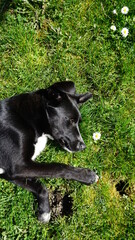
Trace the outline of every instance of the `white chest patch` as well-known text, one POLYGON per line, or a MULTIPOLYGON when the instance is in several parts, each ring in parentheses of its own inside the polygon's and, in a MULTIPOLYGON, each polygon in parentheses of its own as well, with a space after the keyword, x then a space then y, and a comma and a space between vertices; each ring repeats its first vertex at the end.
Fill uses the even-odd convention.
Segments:
POLYGON ((43 135, 39 137, 35 145, 34 146, 35 148, 34 153, 32 157, 32 160, 36 160, 35 159, 44 149, 47 143, 47 136, 49 135, 41 134, 43 135))

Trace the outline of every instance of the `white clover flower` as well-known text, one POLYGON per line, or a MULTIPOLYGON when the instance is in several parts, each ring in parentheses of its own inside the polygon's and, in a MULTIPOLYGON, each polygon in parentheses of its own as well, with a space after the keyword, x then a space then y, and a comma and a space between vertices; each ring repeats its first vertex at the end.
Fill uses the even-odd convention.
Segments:
POLYGON ((126 28, 123 28, 121 31, 121 33, 123 37, 127 37, 127 36, 129 32, 130 31, 126 28))
POLYGON ((116 26, 114 25, 113 24, 110 28, 111 30, 116 31, 116 26))
POLYGON ((96 141, 100 139, 101 137, 101 133, 100 132, 97 132, 93 133, 93 139, 96 141))
POLYGON ((115 8, 113 11, 113 15, 114 13, 116 16, 117 12, 115 8))
POLYGON ((121 13, 126 15, 128 13, 129 9, 129 8, 125 6, 121 9, 121 13))

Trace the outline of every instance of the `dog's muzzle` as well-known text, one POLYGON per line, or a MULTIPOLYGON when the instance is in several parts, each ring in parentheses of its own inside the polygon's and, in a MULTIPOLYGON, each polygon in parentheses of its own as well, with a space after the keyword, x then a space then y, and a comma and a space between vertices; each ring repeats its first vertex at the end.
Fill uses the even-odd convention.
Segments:
POLYGON ((77 151, 81 151, 85 149, 86 147, 84 143, 85 142, 78 141, 80 142, 78 142, 76 147, 77 151))
POLYGON ((71 152, 75 152, 84 150, 86 147, 83 141, 75 140, 77 141, 72 142, 67 138, 60 138, 58 142, 59 142, 59 143, 62 147, 63 148, 68 151, 71 152))

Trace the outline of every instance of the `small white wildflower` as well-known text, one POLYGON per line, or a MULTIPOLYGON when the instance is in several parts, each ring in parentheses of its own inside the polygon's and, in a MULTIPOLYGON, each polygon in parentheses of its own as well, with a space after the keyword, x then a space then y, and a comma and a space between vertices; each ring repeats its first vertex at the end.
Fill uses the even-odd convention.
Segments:
POLYGON ((124 193, 122 197, 125 199, 127 199, 129 197, 125 194, 124 193))
POLYGON ((115 8, 113 11, 113 15, 114 13, 116 16, 117 12, 115 8))
POLYGON ((125 6, 121 9, 121 13, 126 15, 128 13, 129 9, 129 8, 125 6))
POLYGON ((96 141, 100 139, 101 137, 101 133, 100 132, 97 132, 93 133, 93 139, 96 141))
POLYGON ((113 24, 110 28, 111 30, 116 31, 116 26, 114 25, 113 24))
POLYGON ((130 31, 126 28, 123 28, 121 31, 121 33, 123 37, 127 37, 127 36, 129 32, 130 31))

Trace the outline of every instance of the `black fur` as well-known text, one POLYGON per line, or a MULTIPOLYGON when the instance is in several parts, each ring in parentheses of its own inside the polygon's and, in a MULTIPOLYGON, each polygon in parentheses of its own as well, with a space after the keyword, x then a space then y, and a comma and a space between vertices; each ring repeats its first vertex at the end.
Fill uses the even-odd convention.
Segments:
POLYGON ((37 198, 39 206, 39 220, 41 221, 48 222, 43 218, 43 214, 49 213, 50 209, 47 190, 38 182, 37 183, 36 178, 46 177, 55 178, 62 178, 75 180, 87 184, 91 184, 97 180, 96 174, 92 171, 88 169, 78 168, 59 163, 54 163, 48 164, 44 163, 40 164, 31 160, 34 153, 34 145, 39 137, 44 133, 52 136, 61 146, 63 148, 71 152, 82 151, 85 147, 85 145, 79 131, 78 125, 81 117, 78 107, 78 104, 86 101, 91 97, 91 93, 81 94, 75 94, 75 87, 73 82, 59 82, 61 83, 56 83, 49 88, 36 91, 31 93, 27 93, 16 96, 0 101, 0 168, 4 171, 0 173, 0 177, 12 182, 33 192, 37 198))

